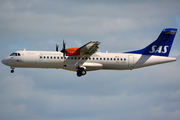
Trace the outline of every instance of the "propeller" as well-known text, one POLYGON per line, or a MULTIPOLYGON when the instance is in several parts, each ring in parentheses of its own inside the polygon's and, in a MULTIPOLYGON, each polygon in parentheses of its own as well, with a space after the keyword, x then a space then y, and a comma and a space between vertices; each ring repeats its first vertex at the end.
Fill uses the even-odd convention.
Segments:
POLYGON ((56 43, 56 51, 58 52, 59 45, 56 43))
POLYGON ((65 50, 66 43, 64 42, 64 38, 63 41, 63 47, 61 51, 63 54, 64 57, 66 54, 66 48, 65 50))

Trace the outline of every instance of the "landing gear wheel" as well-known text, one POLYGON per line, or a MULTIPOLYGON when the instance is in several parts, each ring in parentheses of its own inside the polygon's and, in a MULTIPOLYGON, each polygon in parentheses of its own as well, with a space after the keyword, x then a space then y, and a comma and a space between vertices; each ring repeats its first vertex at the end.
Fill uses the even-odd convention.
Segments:
POLYGON ((14 70, 11 70, 11 73, 14 73, 14 70))
POLYGON ((83 69, 81 72, 82 75, 85 75, 86 73, 85 69, 84 71, 83 69))
POLYGON ((81 76, 86 74, 86 70, 82 69, 84 68, 79 68, 79 70, 77 72, 77 76, 80 77, 81 77, 81 76))
POLYGON ((79 77, 83 76, 82 75, 81 71, 77 71, 77 76, 79 77))

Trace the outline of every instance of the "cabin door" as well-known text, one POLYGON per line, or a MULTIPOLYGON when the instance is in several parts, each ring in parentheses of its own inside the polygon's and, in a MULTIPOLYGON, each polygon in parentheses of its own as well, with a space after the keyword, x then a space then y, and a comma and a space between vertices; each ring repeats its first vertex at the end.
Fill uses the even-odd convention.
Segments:
POLYGON ((128 58, 128 64, 130 68, 131 66, 131 69, 134 65, 134 56, 133 55, 129 55, 128 58))

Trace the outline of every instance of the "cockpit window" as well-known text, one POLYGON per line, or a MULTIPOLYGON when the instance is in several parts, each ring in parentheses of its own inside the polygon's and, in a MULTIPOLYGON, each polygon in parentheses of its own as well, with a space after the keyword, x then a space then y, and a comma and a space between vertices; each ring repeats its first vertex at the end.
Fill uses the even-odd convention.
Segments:
POLYGON ((13 53, 9 56, 17 56, 17 54, 13 53))
POLYGON ((20 53, 13 53, 9 56, 21 56, 20 53))

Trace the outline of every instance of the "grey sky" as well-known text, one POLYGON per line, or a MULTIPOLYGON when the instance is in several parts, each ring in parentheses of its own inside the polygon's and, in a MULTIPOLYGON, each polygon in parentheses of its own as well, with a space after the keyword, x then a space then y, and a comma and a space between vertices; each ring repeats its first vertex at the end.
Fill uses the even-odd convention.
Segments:
MULTIPOLYGON (((107 71, 105 70, 90 72, 85 76, 78 78, 74 72, 56 69, 36 69, 16 68, 14 74, 10 74, 10 68, 0 63, 0 120, 50 120, 110 120, 108 119, 116 120, 123 119, 130 120, 134 119, 143 120, 157 120, 161 119, 166 120, 179 120, 180 118, 180 64, 180 51, 179 46, 180 34, 177 33, 170 56, 177 57, 178 61, 174 62, 130 71, 107 71)), ((77 0, 50 0, 52 1, 44 0, 11 0, 0 0, 0 60, 6 57, 12 52, 17 50, 21 50, 25 48, 29 50, 55 50, 55 44, 58 42, 61 48, 62 44, 62 39, 66 39, 67 47, 78 47, 90 41, 96 40, 101 42, 99 52, 118 52, 129 51, 142 48, 155 40, 163 29, 170 27, 180 29, 180 0, 166 0, 136 1, 130 0, 126 1, 112 0, 93 0, 89 1, 77 0)))

